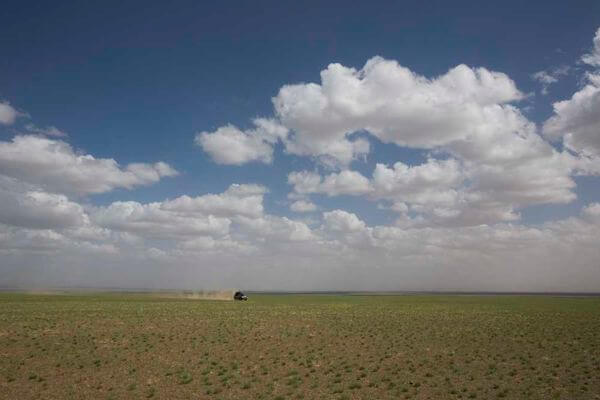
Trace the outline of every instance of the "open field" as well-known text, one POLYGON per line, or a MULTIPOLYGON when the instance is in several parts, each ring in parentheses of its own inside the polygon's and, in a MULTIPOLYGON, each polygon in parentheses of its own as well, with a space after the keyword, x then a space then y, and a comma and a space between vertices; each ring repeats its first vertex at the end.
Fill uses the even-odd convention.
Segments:
POLYGON ((582 298, 527 296, 352 296, 330 295, 252 295, 249 302, 200 301, 162 298, 143 294, 32 295, 0 293, 0 399, 8 399, 324 399, 600 399, 600 298, 582 298))

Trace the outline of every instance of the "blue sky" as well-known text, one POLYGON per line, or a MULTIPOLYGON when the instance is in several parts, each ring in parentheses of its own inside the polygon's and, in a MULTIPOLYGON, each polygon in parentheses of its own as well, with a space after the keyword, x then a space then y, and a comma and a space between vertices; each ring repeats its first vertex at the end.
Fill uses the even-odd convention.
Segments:
MULTIPOLYGON (((593 115, 598 108, 598 65, 581 60, 587 54, 594 56, 594 38, 600 25, 600 5, 597 1, 565 2, 512 2, 476 4, 472 2, 237 2, 176 2, 31 3, 5 2, 0 19, 0 101, 17 114, 13 122, 0 123, 0 139, 9 154, 22 146, 68 144, 66 160, 86 153, 97 159, 115 160, 123 172, 131 163, 140 163, 157 177, 106 183, 110 188, 94 188, 43 174, 43 168, 60 170, 58 166, 7 157, 0 169, 5 191, 13 203, 23 206, 22 193, 45 193, 78 209, 87 229, 103 230, 109 239, 81 239, 72 229, 84 229, 75 223, 35 224, 33 215, 25 215, 26 223, 7 217, 0 222, 12 237, 22 237, 19 247, 5 238, 7 285, 114 284, 126 275, 130 286, 155 285, 137 277, 141 267, 137 255, 156 249, 186 265, 183 279, 171 281, 171 286, 183 286, 191 275, 201 283, 209 273, 188 260, 204 255, 213 264, 231 265, 240 254, 201 247, 197 253, 181 255, 185 244, 202 237, 214 246, 252 246, 255 267, 245 273, 273 277, 266 286, 253 282, 250 287, 329 288, 334 285, 318 273, 303 273, 314 278, 285 286, 276 273, 263 271, 261 266, 292 257, 301 271, 307 263, 329 264, 328 251, 372 240, 376 229, 388 226, 414 238, 433 228, 451 237, 451 230, 470 230, 483 224, 491 229, 541 227, 561 236, 551 224, 582 219, 582 213, 593 214, 600 195, 598 128, 593 115), (433 137, 404 144, 403 129, 421 121, 397 119, 390 128, 386 106, 354 123, 351 108, 327 116, 314 114, 296 118, 303 101, 310 105, 307 82, 325 86, 320 73, 333 63, 359 71, 354 78, 361 79, 363 65, 377 55, 383 58, 380 68, 405 68, 432 83, 462 63, 472 72, 479 68, 504 74, 488 89, 477 74, 478 99, 498 89, 493 103, 533 126, 520 128, 539 152, 531 157, 541 161, 518 167, 525 171, 538 170, 512 186, 503 180, 519 160, 483 162, 458 142, 433 137), (298 251, 299 245, 265 245, 270 239, 243 229, 237 213, 222 215, 210 208, 201 218, 224 218, 230 225, 228 232, 154 235, 107 216, 115 203, 162 203, 185 196, 192 198, 225 193, 232 184, 260 184, 264 191, 260 196, 262 212, 252 218, 305 224, 315 242, 327 241, 329 248, 298 251), (235 125, 237 138, 257 138, 264 158, 273 148, 272 160, 251 159, 231 166, 218 160, 219 155, 233 150, 220 147, 212 152, 199 137, 221 138, 218 129, 235 125), (39 236, 61 235, 61 242, 47 245, 57 266, 68 256, 71 271, 82 271, 80 280, 62 282, 58 272, 37 283, 22 265, 39 273, 38 252, 23 250, 39 236), (289 182, 291 174, 300 170, 324 177, 351 171, 351 188, 313 187, 302 193, 289 182), (98 270, 70 250, 87 246, 108 246, 119 254, 111 263, 124 266, 119 272, 98 270), (379 162, 391 171, 397 161, 409 167, 426 166, 440 173, 458 168, 460 176, 436 176, 425 188, 416 181, 432 178, 430 170, 395 171, 395 188, 386 188, 372 176, 379 162), (346 218, 348 228, 356 218, 370 233, 361 239, 326 236, 334 217, 346 218), (256 117, 271 119, 288 131, 272 143, 252 131, 256 117), (369 152, 353 152, 349 161, 332 155, 333 147, 360 138, 369 143, 369 152), (559 116, 552 105, 571 96, 590 87, 584 104, 575 104, 559 116), (274 101, 283 86, 297 84, 299 91, 282 103, 291 113, 274 110, 274 101), (463 205, 441 206, 438 197, 453 192, 463 205), (14 136, 41 138, 50 142, 13 144, 14 136), (314 210, 299 212, 289 208, 297 201, 311 203, 314 210), (544 181, 562 183, 529 190, 527 180, 544 181), (67 135, 57 136, 40 131, 51 125, 67 135), (127 235, 136 244, 124 249, 119 235, 127 235), (355 128, 334 140, 335 132, 348 126, 355 128), (171 172, 159 172, 156 162, 167 163, 171 172), (543 158, 553 147, 557 153, 553 161, 543 158), (326 120, 346 115, 332 128, 326 120), (540 72, 552 81, 544 85, 540 72), (458 164, 438 164, 447 159, 458 164), (248 237, 262 237, 258 244, 248 237)), ((422 261, 399 271, 382 258, 380 274, 363 288, 386 288, 391 276, 411 277, 409 288, 442 288, 448 268, 438 279, 426 280, 432 273, 408 271, 433 258, 440 267, 446 264, 437 254, 417 253, 422 261)), ((357 277, 347 288, 361 287, 364 260, 390 249, 380 243, 349 261, 357 277)), ((424 119, 435 119, 453 99, 469 89, 458 85, 449 90, 424 119)), ((516 277, 509 273, 495 285, 476 279, 467 288, 512 288, 516 277)), ((599 279, 597 268, 582 261, 580 280, 599 279)), ((241 284, 230 279, 231 275, 210 273, 215 285, 241 284)), ((564 272, 558 268, 544 287, 563 289, 557 282, 564 272)), ((483 99, 447 107, 489 107, 483 99)), ((480 142, 481 147, 504 149, 499 135, 493 145, 480 142)), ((509 256, 497 255, 498 275, 509 256)), ((362 95, 376 103, 380 97, 376 91, 362 95)), ((157 271, 172 261, 152 260, 157 271)), ((391 103, 405 95, 397 92, 386 100, 391 103)), ((566 289, 583 290, 588 286, 575 283, 566 289)), ((332 82, 346 72, 332 71, 332 82)), ((407 258, 413 250, 396 248, 407 258)), ((462 130, 476 126, 464 119, 462 130)), ((465 254, 481 253, 465 246, 465 254)), ((343 88, 335 96, 350 96, 343 88)), ((447 287, 461 289, 459 281, 447 287)), ((422 95, 417 88, 412 101, 422 95)), ((431 132, 415 132, 425 138, 431 132)), ((48 162, 48 153, 38 155, 48 162)))

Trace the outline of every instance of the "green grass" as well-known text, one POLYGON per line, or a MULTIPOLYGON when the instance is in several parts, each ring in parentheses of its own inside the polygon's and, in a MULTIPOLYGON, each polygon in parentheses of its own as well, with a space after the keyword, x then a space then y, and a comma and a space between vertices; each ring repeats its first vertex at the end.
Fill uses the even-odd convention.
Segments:
POLYGON ((161 298, 146 294, 33 295, 5 293, 0 294, 0 398, 86 399, 173 398, 236 399, 242 398, 271 399, 596 399, 600 394, 600 298, 578 298, 539 296, 423 296, 253 295, 248 302, 193 301, 161 298))

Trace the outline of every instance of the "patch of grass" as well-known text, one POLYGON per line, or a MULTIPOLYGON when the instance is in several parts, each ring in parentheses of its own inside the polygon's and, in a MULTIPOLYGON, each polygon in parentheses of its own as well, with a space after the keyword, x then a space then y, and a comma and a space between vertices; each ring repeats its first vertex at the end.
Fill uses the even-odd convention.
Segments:
POLYGON ((186 384, 190 383, 193 379, 193 378, 190 372, 186 370, 182 370, 182 371, 178 373, 178 380, 179 384, 186 384))
POLYGON ((493 296, 363 296, 314 295, 255 296, 242 307, 237 303, 165 299, 146 294, 98 294, 51 296, 0 293, 0 348, 4 351, 0 363, 0 398, 187 398, 192 394, 215 399, 247 398, 268 400, 325 398, 340 399, 494 399, 593 399, 600 391, 600 298, 493 296))

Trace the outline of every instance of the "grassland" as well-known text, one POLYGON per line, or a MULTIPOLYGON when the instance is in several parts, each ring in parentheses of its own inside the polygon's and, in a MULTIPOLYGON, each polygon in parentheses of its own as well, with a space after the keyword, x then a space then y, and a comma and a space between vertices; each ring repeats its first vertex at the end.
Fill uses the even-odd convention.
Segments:
POLYGON ((66 295, 60 296, 13 294, 0 294, 0 398, 8 399, 366 399, 600 399, 600 298, 570 298, 527 296, 345 296, 323 295, 252 295, 249 302, 232 302, 177 300, 130 294, 66 295))

